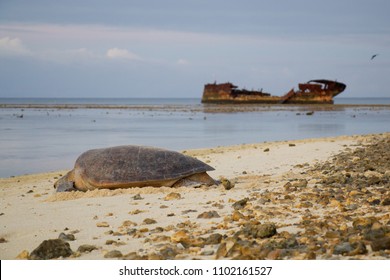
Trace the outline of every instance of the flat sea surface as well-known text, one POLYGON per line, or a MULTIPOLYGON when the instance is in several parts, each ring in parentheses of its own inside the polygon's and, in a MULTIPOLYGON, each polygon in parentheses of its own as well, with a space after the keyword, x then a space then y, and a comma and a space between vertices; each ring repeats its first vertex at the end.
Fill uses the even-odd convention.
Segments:
POLYGON ((78 156, 88 149, 130 144, 155 146, 179 151, 187 149, 202 148, 269 141, 297 140, 297 139, 390 132, 390 98, 336 98, 334 105, 202 105, 199 99, 52 99, 43 98, 27 99, 0 98, 0 177, 5 177, 64 169, 71 169, 78 156))

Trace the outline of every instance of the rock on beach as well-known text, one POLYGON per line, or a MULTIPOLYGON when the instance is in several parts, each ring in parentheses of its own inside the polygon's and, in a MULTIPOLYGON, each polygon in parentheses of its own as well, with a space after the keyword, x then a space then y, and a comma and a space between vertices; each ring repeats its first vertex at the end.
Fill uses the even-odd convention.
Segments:
POLYGON ((32 251, 30 255, 30 259, 42 260, 46 260, 58 258, 63 257, 67 257, 71 256, 73 252, 72 251, 69 244, 61 239, 49 239, 51 240, 46 240, 41 243, 36 249, 32 251))

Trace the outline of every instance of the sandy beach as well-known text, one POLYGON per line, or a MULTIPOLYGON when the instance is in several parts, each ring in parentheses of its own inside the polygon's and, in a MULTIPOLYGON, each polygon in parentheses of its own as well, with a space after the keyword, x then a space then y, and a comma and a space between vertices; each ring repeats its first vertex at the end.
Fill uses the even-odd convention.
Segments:
POLYGON ((377 156, 382 157, 389 162, 389 149, 390 133, 374 135, 363 135, 250 144, 183 151, 187 155, 195 157, 214 167, 216 171, 208 172, 215 179, 227 178, 235 187, 228 189, 222 184, 209 187, 191 188, 154 188, 150 187, 114 190, 98 190, 86 192, 56 193, 53 187, 54 182, 68 171, 65 170, 51 173, 34 174, 0 179, 0 259, 19 259, 38 258, 32 252, 45 240, 59 239, 58 246, 71 249, 66 259, 265 259, 390 259, 390 193, 389 189, 390 175, 387 162, 375 164, 377 156))

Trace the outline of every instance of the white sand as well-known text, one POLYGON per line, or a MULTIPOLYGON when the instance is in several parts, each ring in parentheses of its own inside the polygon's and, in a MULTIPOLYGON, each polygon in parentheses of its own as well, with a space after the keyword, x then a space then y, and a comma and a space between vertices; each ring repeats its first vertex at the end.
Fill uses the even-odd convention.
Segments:
MULTIPOLYGON (((0 243, 0 259, 14 259, 24 250, 31 252, 44 240, 57 238, 61 232, 74 233, 76 240, 68 242, 74 252, 82 244, 96 245, 98 249, 91 252, 82 254, 76 259, 103 259, 106 252, 119 249, 124 255, 134 251, 140 254, 149 254, 160 249, 161 239, 170 238, 180 229, 179 223, 185 223, 186 228, 192 227, 192 235, 201 236, 216 230, 226 234, 231 233, 231 228, 225 229, 221 225, 225 217, 232 214, 231 203, 248 196, 249 192, 254 190, 259 192, 281 186, 292 176, 296 177, 306 169, 304 165, 326 160, 333 155, 347 148, 354 148, 361 143, 368 140, 369 136, 346 136, 333 138, 312 139, 296 141, 264 143, 196 150, 183 151, 188 155, 201 159, 214 167, 216 171, 208 172, 211 176, 217 179, 222 176, 236 182, 235 187, 228 191, 221 186, 194 189, 190 188, 138 188, 123 190, 103 190, 84 193, 80 192, 56 194, 52 184, 67 171, 30 175, 0 179, 0 236, 5 242, 0 243), (197 219, 198 214, 215 209, 221 217, 210 219, 197 219), (164 200, 170 192, 179 193, 182 199, 164 200), (133 228, 139 233, 136 237, 124 234, 133 228), (147 225, 142 222, 147 218, 153 219, 158 223, 147 225), (165 228, 162 234, 154 234, 153 229, 158 227, 165 228), (117 244, 106 245, 106 240, 114 240, 117 244), (142 200, 136 200, 132 197, 139 194, 142 200), (124 235, 108 234, 110 230, 124 235), (182 212, 187 210, 193 210, 187 214, 182 212), (108 227, 98 227, 99 223, 108 227), (289 146, 292 142, 296 146, 289 146)), ((200 257, 203 249, 195 247, 191 256, 177 256, 177 258, 200 257)), ((288 226, 291 221, 279 222, 279 226, 292 231, 296 230, 288 226)), ((209 251, 216 248, 210 246, 209 251)))

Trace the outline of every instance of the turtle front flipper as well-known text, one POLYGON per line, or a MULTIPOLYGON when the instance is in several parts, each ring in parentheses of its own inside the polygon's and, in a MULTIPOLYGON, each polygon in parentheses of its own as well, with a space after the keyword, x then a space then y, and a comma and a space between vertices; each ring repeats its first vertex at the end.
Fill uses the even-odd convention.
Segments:
POLYGON ((69 172, 64 176, 62 177, 54 183, 54 188, 55 188, 57 192, 64 192, 77 191, 77 189, 75 186, 74 178, 74 174, 73 170, 69 172))

